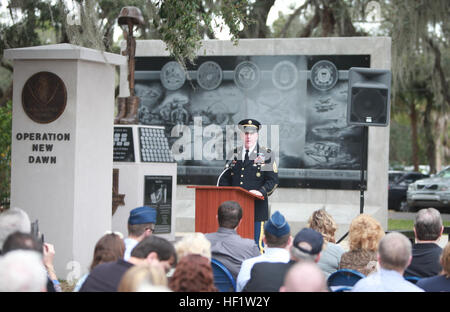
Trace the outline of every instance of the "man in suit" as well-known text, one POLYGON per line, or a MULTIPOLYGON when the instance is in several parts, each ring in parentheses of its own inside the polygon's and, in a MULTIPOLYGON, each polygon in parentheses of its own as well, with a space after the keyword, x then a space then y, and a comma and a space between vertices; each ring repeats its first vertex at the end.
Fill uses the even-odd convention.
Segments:
POLYGON ((256 120, 252 119, 243 119, 238 125, 241 132, 241 137, 243 142, 243 146, 234 150, 234 154, 231 161, 226 164, 227 170, 223 173, 219 181, 219 186, 238 186, 247 190, 256 195, 264 197, 264 200, 255 200, 255 208, 254 212, 255 224, 255 241, 261 251, 263 249, 262 236, 264 223, 269 217, 268 197, 272 194, 278 185, 278 171, 274 155, 270 149, 263 147, 258 144, 258 132, 262 125, 256 120))

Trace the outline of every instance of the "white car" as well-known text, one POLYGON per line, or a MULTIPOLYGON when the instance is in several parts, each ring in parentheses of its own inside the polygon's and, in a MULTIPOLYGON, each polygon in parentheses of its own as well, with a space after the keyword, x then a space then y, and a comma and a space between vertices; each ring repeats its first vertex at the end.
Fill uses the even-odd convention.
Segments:
POLYGON ((407 203, 410 210, 416 208, 434 207, 435 208, 450 208, 450 166, 447 167, 435 175, 434 175, 429 178, 419 180, 409 185, 407 193, 407 203))

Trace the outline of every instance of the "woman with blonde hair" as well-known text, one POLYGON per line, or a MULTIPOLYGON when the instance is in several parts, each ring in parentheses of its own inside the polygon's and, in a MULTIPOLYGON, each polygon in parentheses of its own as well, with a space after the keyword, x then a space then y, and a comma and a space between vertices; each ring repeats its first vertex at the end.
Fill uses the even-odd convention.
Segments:
POLYGON ((175 244, 175 248, 178 260, 181 260, 182 257, 191 254, 198 254, 205 257, 210 260, 211 258, 211 244, 204 234, 199 232, 197 232, 188 234, 175 244))
POLYGON ((358 271, 363 274, 366 275, 376 271, 378 244, 385 234, 380 223, 368 214, 361 214, 352 220, 350 225, 348 238, 349 244, 349 251, 342 255, 339 268, 342 269, 352 269, 358 271))
POLYGON ((171 291, 167 286, 168 282, 165 272, 161 267, 154 265, 140 265, 134 266, 127 270, 122 278, 118 287, 118 292, 141 292, 171 291))
POLYGON ((327 213, 325 209, 320 209, 313 212, 308 222, 308 227, 313 229, 322 234, 324 241, 318 264, 321 269, 327 278, 331 274, 337 270, 338 270, 341 257, 344 252, 345 252, 343 248, 335 243, 335 235, 337 228, 336 223, 331 215, 327 213))

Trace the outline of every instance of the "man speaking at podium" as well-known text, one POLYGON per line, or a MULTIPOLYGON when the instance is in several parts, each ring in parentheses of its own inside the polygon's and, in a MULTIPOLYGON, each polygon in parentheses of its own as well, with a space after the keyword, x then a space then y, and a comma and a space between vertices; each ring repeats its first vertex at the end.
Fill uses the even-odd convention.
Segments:
POLYGON ((254 212, 255 224, 254 228, 255 236, 255 241, 261 251, 263 250, 262 239, 264 221, 268 220, 269 216, 268 202, 268 198, 274 191, 278 185, 278 171, 274 156, 271 149, 259 146, 258 141, 258 132, 261 126, 259 122, 253 119, 243 119, 238 125, 241 132, 241 137, 244 145, 234 150, 233 160, 227 162, 225 171, 220 178, 219 182, 219 186, 239 186, 258 196, 263 196, 265 200, 255 200, 255 208, 254 212))

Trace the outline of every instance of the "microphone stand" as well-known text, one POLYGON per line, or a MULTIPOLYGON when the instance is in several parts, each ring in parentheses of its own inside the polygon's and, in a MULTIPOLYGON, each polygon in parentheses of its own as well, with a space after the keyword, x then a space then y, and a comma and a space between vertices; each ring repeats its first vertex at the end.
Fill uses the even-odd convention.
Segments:
MULTIPOLYGON (((360 175, 360 185, 359 183, 360 189, 360 213, 361 215, 364 211, 364 191, 367 189, 364 178, 365 176, 365 171, 364 167, 366 160, 365 156, 366 154, 367 145, 366 143, 368 139, 368 126, 363 126, 362 129, 362 141, 361 154, 360 175)), ((348 234, 348 230, 347 233, 342 236, 335 244, 339 244, 342 240, 346 238, 348 234)))
POLYGON ((227 163, 224 170, 222 172, 219 176, 216 184, 217 188, 219 185, 219 183, 222 176, 226 171, 230 169, 230 167, 228 163, 227 163))

